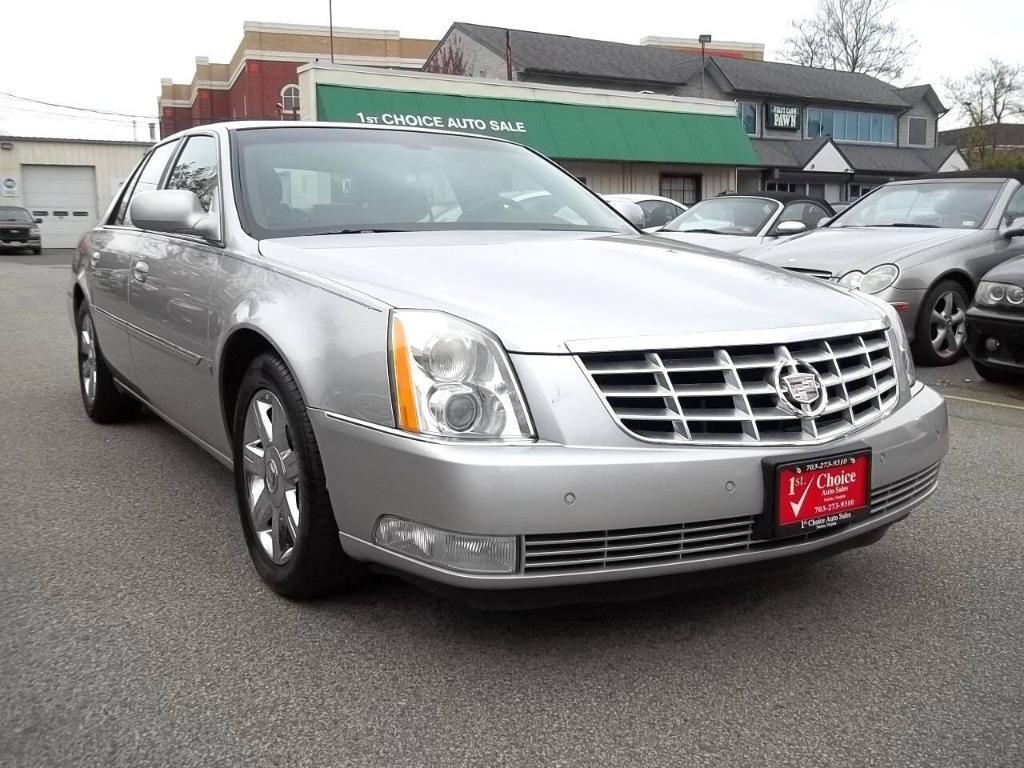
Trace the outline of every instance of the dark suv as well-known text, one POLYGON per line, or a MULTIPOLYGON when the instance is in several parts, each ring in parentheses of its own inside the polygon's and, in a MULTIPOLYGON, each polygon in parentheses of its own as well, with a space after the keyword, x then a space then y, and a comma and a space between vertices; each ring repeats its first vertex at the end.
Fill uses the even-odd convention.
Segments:
POLYGON ((42 221, 37 218, 33 218, 30 212, 24 208, 13 206, 0 206, 0 250, 10 248, 28 248, 35 254, 41 253, 41 236, 38 226, 42 221))

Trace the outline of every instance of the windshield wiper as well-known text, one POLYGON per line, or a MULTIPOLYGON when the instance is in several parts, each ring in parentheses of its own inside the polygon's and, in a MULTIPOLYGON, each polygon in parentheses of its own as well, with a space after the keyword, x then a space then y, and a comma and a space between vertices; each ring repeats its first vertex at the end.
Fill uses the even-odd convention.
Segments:
POLYGON ((881 224, 872 226, 884 227, 907 228, 941 228, 937 225, 917 223, 901 222, 903 223, 881 224))
POLYGON ((693 233, 700 233, 720 235, 727 234, 718 230, 707 228, 694 228, 696 229, 678 230, 666 230, 664 231, 682 234, 693 233))
POLYGON ((348 228, 350 229, 331 230, 317 231, 303 234, 305 236, 336 235, 361 234, 393 233, 400 232, 416 231, 414 230, 384 229, 373 228, 348 228))

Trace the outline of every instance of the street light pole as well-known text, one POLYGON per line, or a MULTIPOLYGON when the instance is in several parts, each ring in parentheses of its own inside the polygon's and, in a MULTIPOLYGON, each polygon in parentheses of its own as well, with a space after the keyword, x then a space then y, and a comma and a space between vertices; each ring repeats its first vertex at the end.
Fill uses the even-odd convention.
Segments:
POLYGON ((711 34, 699 34, 699 40, 701 47, 701 59, 702 63, 701 78, 700 96, 702 99, 704 95, 705 73, 705 48, 706 44, 711 42, 711 34))

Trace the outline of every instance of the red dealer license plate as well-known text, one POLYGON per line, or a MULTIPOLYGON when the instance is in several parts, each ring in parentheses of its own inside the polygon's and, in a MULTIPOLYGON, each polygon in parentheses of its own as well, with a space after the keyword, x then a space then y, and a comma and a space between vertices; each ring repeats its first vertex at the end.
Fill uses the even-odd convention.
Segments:
POLYGON ((868 511, 870 504, 871 454, 869 450, 850 454, 784 464, 776 467, 775 504, 775 536, 799 535, 833 528, 850 522, 868 511))

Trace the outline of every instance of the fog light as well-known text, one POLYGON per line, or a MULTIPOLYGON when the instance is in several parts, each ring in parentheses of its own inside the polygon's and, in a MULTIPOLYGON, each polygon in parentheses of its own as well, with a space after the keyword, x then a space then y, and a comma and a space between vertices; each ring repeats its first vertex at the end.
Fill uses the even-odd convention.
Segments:
POLYGON ((489 536, 457 533, 434 528, 396 517, 384 516, 378 520, 373 537, 374 543, 391 551, 447 569, 471 573, 511 574, 515 572, 517 563, 516 536, 489 536))
POLYGON ((986 340, 984 345, 987 352, 994 353, 999 350, 1001 345, 998 339, 989 336, 986 340))

